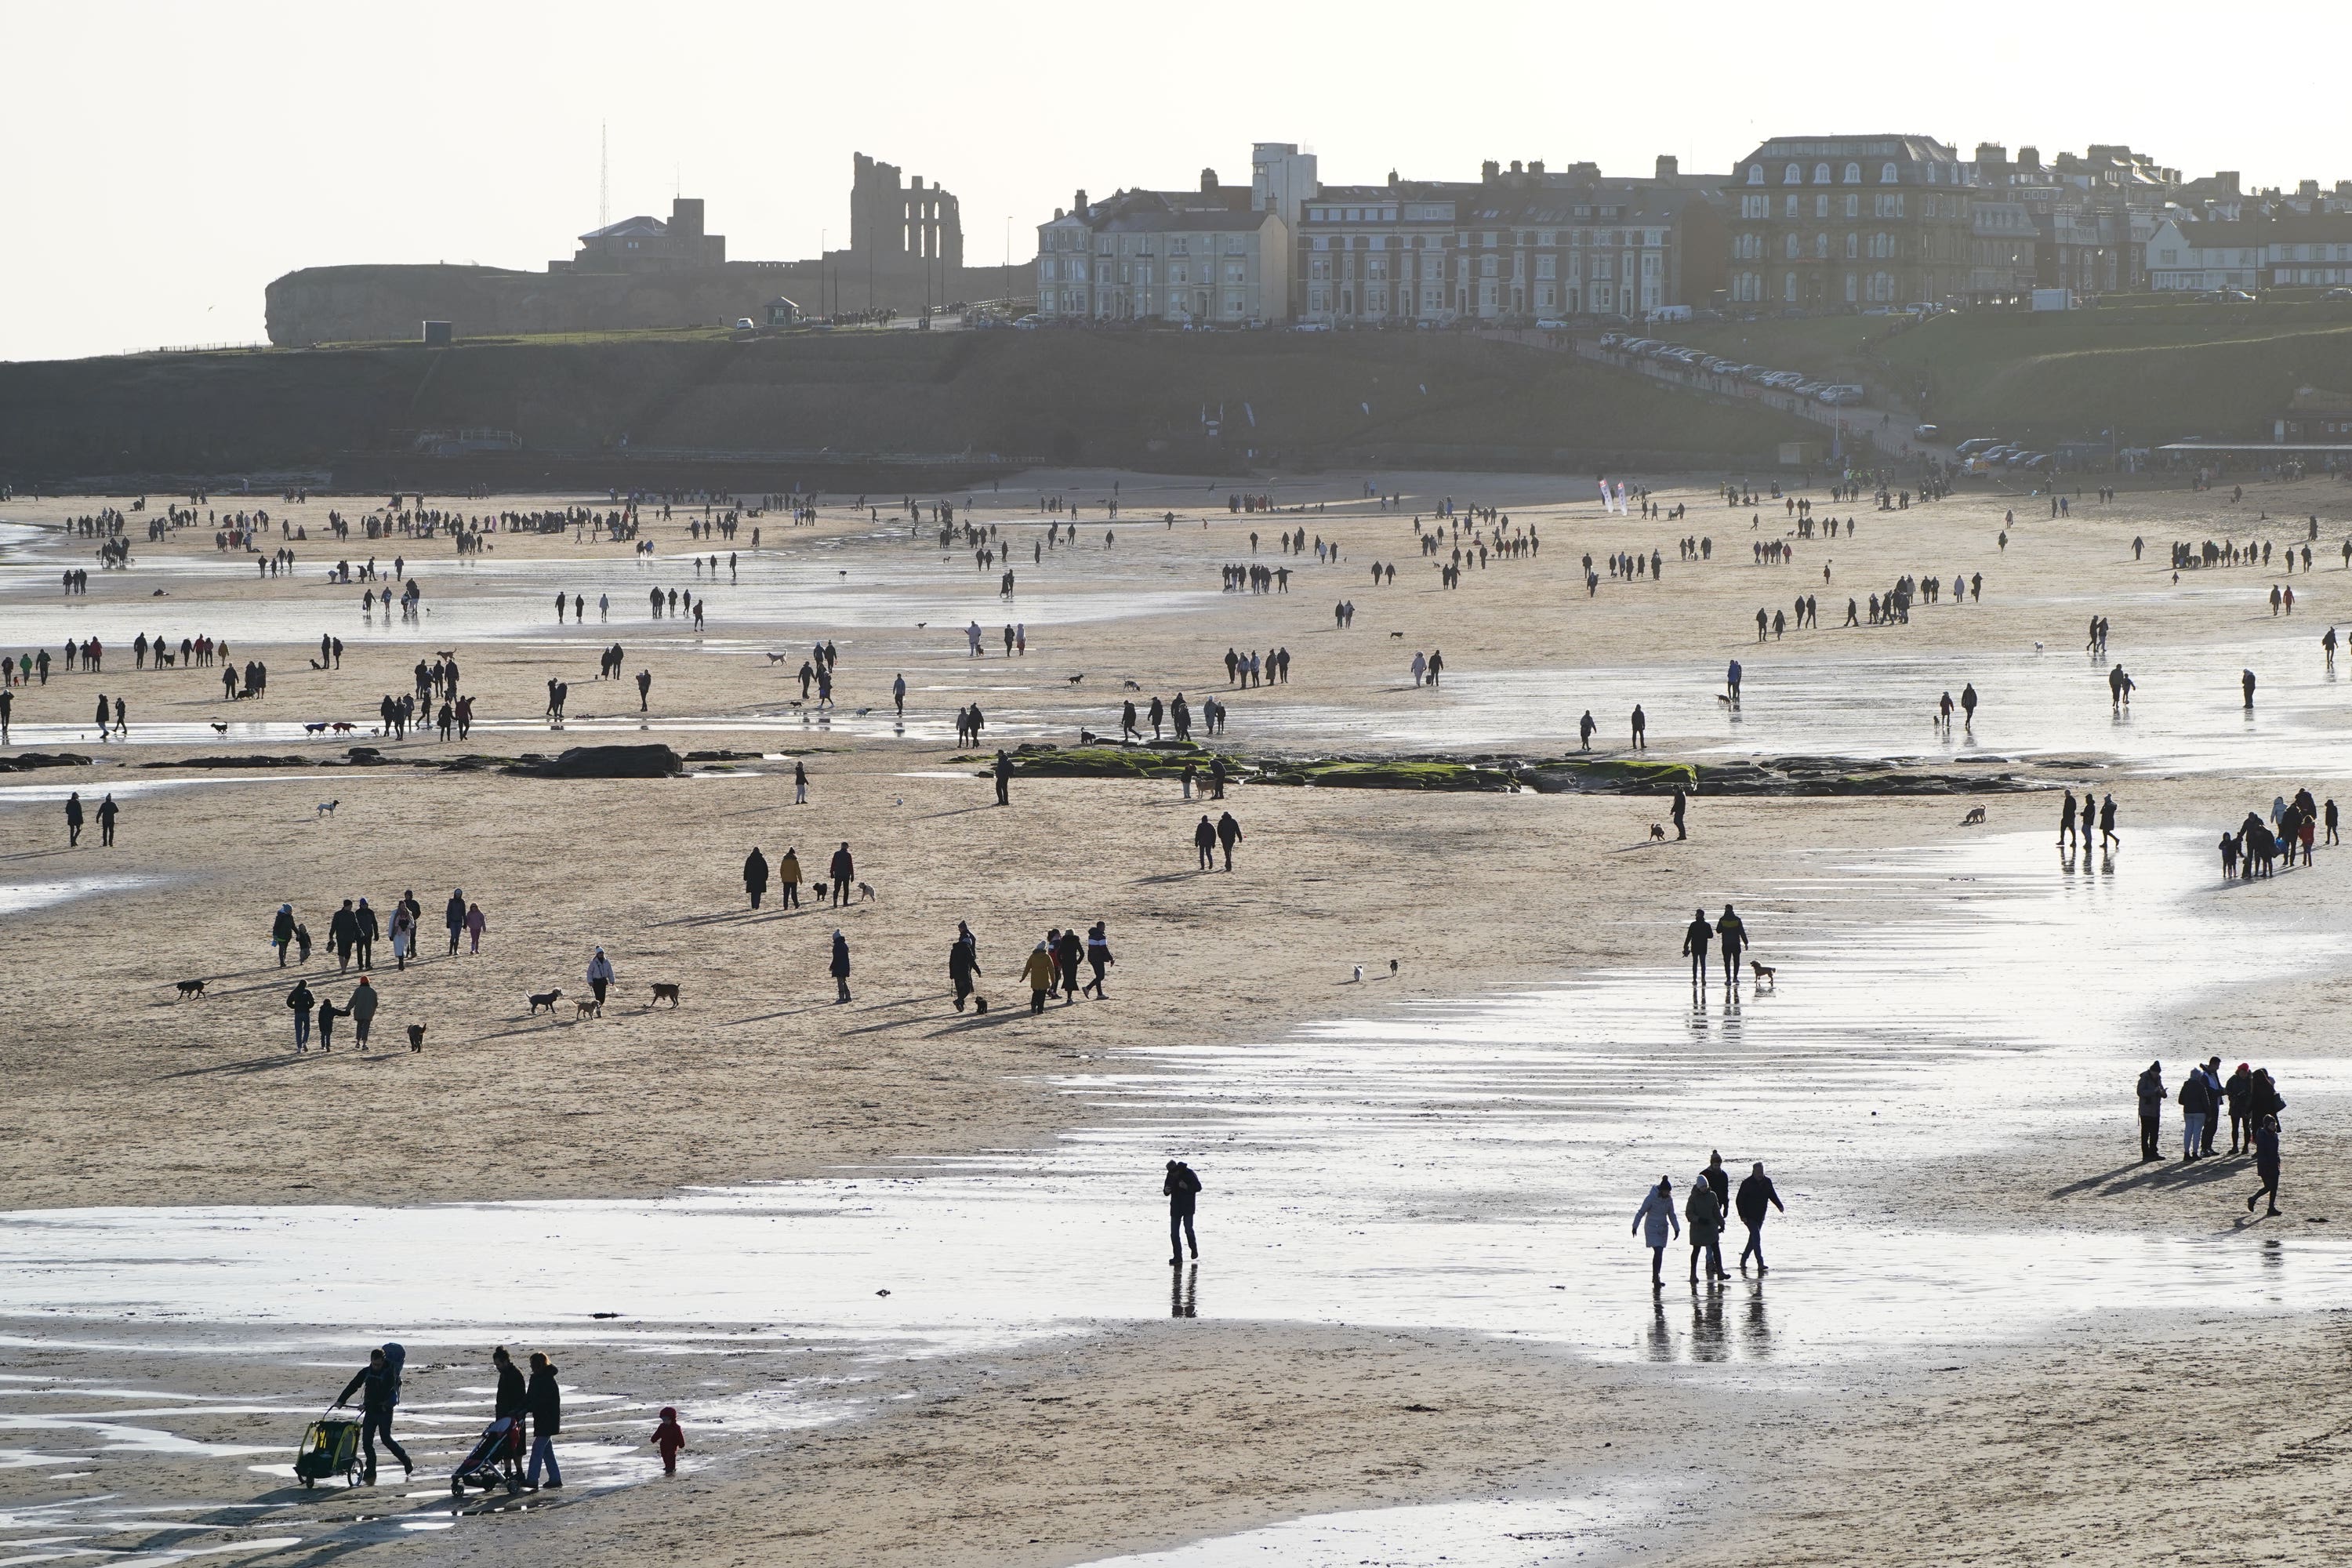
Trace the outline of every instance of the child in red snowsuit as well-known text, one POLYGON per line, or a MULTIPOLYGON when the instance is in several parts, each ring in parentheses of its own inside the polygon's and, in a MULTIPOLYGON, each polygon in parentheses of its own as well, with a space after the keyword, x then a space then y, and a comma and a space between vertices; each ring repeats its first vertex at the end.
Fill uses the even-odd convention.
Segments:
POLYGON ((666 1474, 676 1474, 676 1455, 686 1446, 682 1429, 677 1421, 675 1407, 666 1406, 660 1410, 660 1421, 651 1439, 661 1454, 666 1474))

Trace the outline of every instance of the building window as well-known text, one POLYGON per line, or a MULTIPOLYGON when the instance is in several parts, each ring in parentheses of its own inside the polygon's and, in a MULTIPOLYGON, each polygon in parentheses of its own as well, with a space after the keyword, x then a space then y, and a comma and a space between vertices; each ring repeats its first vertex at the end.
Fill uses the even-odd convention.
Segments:
POLYGON ((1801 168, 1797 164, 1792 163, 1785 166, 1782 184, 1796 184, 1801 183, 1801 168))
POLYGON ((1828 218, 1830 211, 1830 198, 1826 194, 1815 196, 1814 216, 1817 219, 1828 218))
POLYGON ((1783 291, 1785 303, 1794 304, 1798 298, 1798 283, 1797 275, 1793 272, 1789 272, 1784 275, 1783 291))
POLYGON ((1783 216, 1787 220, 1795 220, 1799 216, 1798 205, 1799 197, 1792 194, 1786 196, 1784 200, 1783 216))
POLYGON ((1843 216, 1850 219, 1856 217, 1860 215, 1860 199, 1858 194, 1847 194, 1843 199, 1843 216))
POLYGON ((1750 165, 1748 174, 1747 183, 1751 185, 1759 185, 1764 184, 1764 171, 1761 163, 1750 165))
POLYGON ((1896 164, 1889 162, 1883 164, 1880 174, 1880 183, 1885 184, 1897 184, 1898 174, 1896 164))
POLYGON ((1813 183, 1817 184, 1826 184, 1830 183, 1830 166, 1826 163, 1820 163, 1815 166, 1813 174, 1813 183))
MULTIPOLYGON (((1847 260, 1855 259, 1858 256, 1859 236, 1850 231, 1844 237, 1844 254, 1847 260)), ((1849 285, 1853 280, 1849 275, 1849 285)))
POLYGON ((1792 233, 1784 237, 1784 256, 1786 259, 1796 259, 1800 252, 1800 244, 1798 237, 1792 233))
POLYGON ((1857 184, 1862 182, 1861 169, 1858 163, 1850 163, 1844 166, 1843 183, 1850 184, 1857 184))

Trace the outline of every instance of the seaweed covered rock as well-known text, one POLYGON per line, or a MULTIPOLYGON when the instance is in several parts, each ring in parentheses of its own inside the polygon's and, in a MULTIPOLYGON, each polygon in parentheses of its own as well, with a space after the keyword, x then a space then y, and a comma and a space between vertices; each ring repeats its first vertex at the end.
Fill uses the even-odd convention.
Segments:
POLYGON ((633 745, 602 745, 570 748, 553 758, 520 759, 501 771, 509 775, 571 779, 601 778, 658 778, 677 776, 683 769, 683 761, 672 748, 660 742, 633 745))

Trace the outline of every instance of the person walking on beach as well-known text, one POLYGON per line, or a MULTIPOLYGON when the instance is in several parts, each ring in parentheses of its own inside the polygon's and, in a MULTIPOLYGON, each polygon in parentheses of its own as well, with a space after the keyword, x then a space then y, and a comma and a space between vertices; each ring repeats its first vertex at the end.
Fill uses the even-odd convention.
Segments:
POLYGON ((907 688, 902 673, 896 677, 891 689, 898 720, 903 721, 904 714, 904 705, 907 688))
POLYGON ((1760 1161, 1754 1163, 1750 1175, 1743 1180, 1736 1196, 1736 1209, 1748 1233, 1748 1240, 1738 1258, 1738 1266, 1744 1274, 1749 1254, 1754 1254, 1759 1277, 1769 1272, 1761 1247, 1761 1232, 1770 1208, 1779 1208, 1785 1214, 1785 1207, 1760 1161))
POLYGON ((1641 705, 1637 703, 1632 710, 1631 722, 1633 748, 1638 750, 1646 749, 1645 732, 1646 727, 1646 717, 1641 705))
POLYGON ((70 793, 65 805, 65 814, 68 833, 68 847, 77 847, 85 821, 84 811, 78 790, 70 793))
POLYGON ((1973 715, 1979 704, 1979 700, 1972 684, 1965 684, 1959 700, 1964 719, 1964 730, 1972 733, 1973 715))
POLYGON ((2279 1130, 2275 1117, 2264 1116, 2254 1129, 2252 1142, 2261 1186, 2247 1199, 2246 1207, 2251 1212, 2257 1201, 2267 1197, 2266 1217, 2277 1216, 2280 1213, 2276 1202, 2281 1172, 2279 1130))
POLYGON ((2116 807, 2111 793, 2105 795, 2100 808, 2099 816, 2103 851, 2111 842, 2119 847, 2120 839, 2115 832, 2116 807))
POLYGON ((109 792, 102 799, 95 813, 100 827, 101 847, 112 847, 114 843, 116 823, 119 813, 119 808, 109 792))
POLYGON ((1706 986, 1708 966, 1708 951, 1712 940, 1714 929, 1702 909, 1695 909, 1693 921, 1685 931, 1682 952, 1691 959, 1694 989, 1702 989, 1706 986))
POLYGON ((966 923, 960 921, 957 937, 951 944, 948 961, 949 974, 953 994, 953 1005, 959 1013, 964 1011, 967 1000, 972 994, 981 968, 977 956, 976 941, 966 923))
POLYGON ((524 1398, 533 1428, 524 1489, 537 1491, 543 1462, 547 1477, 547 1489, 561 1489, 563 1485, 552 1442, 562 1428, 562 1400, 556 1368, 543 1352, 535 1352, 529 1357, 530 1369, 524 1398))
POLYGON ((798 890, 803 878, 794 846, 788 848, 776 868, 780 891, 780 907, 785 909, 803 907, 798 890))
POLYGON ((310 1033, 315 997, 304 981, 298 979, 296 985, 287 996, 286 1003, 292 1014, 296 1053, 305 1053, 310 1033))
POLYGON ((453 889, 452 894, 445 905, 444 920, 448 940, 447 953, 455 956, 459 950, 461 937, 466 925, 467 904, 461 889, 453 889))
POLYGON ((742 879, 751 910, 758 910, 770 878, 769 864, 758 847, 754 845, 742 866, 742 879))
POLYGON ((1024 963, 1023 973, 1031 990, 1030 1011, 1033 1016, 1042 1014, 1047 998, 1055 982, 1056 965, 1045 942, 1039 941, 1024 963))
POLYGON ((2248 668, 2242 670, 2242 688, 2243 695, 2243 707, 2250 711, 2254 706, 2254 698, 2257 683, 2254 673, 2248 668))
POLYGON ((1107 1000, 1106 970, 1116 962, 1108 942, 1106 922, 1097 920, 1089 929, 1085 942, 1085 958, 1091 970, 1093 977, 1081 993, 1090 992, 1099 1000, 1107 1000))
POLYGON ((794 805, 805 805, 807 801, 807 776, 804 762, 795 760, 793 773, 795 794, 794 805))
POLYGON ((1216 828, 1204 813, 1200 818, 1193 834, 1198 859, 1198 870, 1211 870, 1214 869, 1214 851, 1217 838, 1216 828))
POLYGON ((1685 1199, 1684 1213, 1691 1258, 1690 1282, 1694 1288, 1698 1284, 1698 1271, 1702 1252, 1706 1258, 1709 1283, 1727 1278, 1727 1273, 1721 1268, 1719 1239, 1724 1221, 1724 1205, 1703 1171, 1685 1199))
POLYGON ((278 952, 278 967, 286 967, 288 951, 293 941, 297 924, 290 903, 283 903, 274 919, 270 939, 278 952))
POLYGON ((1001 747, 996 755, 992 769, 996 805, 1009 805, 1009 782, 1012 775, 1012 764, 1007 752, 1001 747))
POLYGON ((380 998, 367 975, 362 974, 344 1009, 353 1020, 357 1041, 362 1051, 367 1050, 373 1019, 377 1010, 380 998))
POLYGON ((659 1411, 659 1421, 650 1440, 660 1455, 666 1475, 675 1475, 677 1470, 677 1456, 687 1445, 675 1406, 666 1406, 659 1411))
POLYGON ((2076 835, 2077 803, 2072 789, 2067 789, 2063 802, 2058 843, 2060 847, 2071 847, 2076 835))
POLYGON ((1579 721, 1580 751, 1590 751, 1592 735, 1597 728, 1597 724, 1588 709, 1582 714, 1579 721))
POLYGON ((836 908, 843 907, 850 901, 852 883, 855 876, 854 862, 847 841, 842 841, 830 861, 832 904, 836 908))
POLYGON ((1716 927, 1728 988, 1736 990, 1738 971, 1740 954, 1748 943, 1743 921, 1727 902, 1716 927))
POLYGON ((851 968, 849 949, 843 931, 836 927, 832 935, 832 949, 829 972, 835 980, 837 991, 836 1005, 846 1004, 852 1000, 849 985, 851 968))
POLYGON ((1647 1192, 1633 1218, 1632 1229, 1653 1252, 1652 1276, 1654 1292, 1663 1289, 1662 1267, 1664 1251, 1670 1239, 1669 1227, 1674 1238, 1681 1236, 1681 1223, 1675 1213, 1670 1179, 1663 1174, 1658 1184, 1647 1192))
POLYGON ((594 1003, 601 1007, 605 1000, 608 989, 614 976, 614 967, 608 958, 604 948, 598 946, 594 950, 583 975, 592 991, 594 1003))
POLYGON ((469 955, 478 955, 480 940, 487 927, 486 918, 478 902, 468 904, 464 927, 467 937, 469 955))
POLYGON ((1229 873, 1233 870, 1233 848, 1243 837, 1242 830, 1237 821, 1229 811, 1221 815, 1215 826, 1215 833, 1223 854, 1223 869, 1229 873))
POLYGON ((394 1413, 398 1402, 401 1371, 404 1359, 404 1350, 395 1342, 371 1351, 368 1364, 353 1376, 333 1403, 337 1408, 347 1405, 353 1392, 362 1392, 362 1439, 364 1449, 363 1478, 366 1484, 373 1485, 377 1472, 376 1438, 380 1436, 387 1451, 403 1465, 404 1478, 414 1472, 412 1460, 392 1435, 394 1413))
POLYGON ((1172 1160, 1167 1163, 1162 1190, 1170 1204, 1171 1267, 1180 1266, 1185 1246, 1189 1247, 1192 1258, 1197 1262, 1199 1250, 1193 1225, 1197 1196, 1203 1185, 1186 1162, 1172 1160))

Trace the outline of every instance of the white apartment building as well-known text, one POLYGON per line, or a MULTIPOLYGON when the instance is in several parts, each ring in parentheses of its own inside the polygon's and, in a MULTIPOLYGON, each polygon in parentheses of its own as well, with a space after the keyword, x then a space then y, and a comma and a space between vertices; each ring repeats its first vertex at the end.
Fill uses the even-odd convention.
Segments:
POLYGON ((1122 192, 1103 202, 1087 204, 1083 191, 1071 210, 1039 226, 1038 314, 1048 321, 1109 322, 1138 321, 1239 325, 1284 322, 1290 319, 1291 244, 1289 229, 1277 210, 1256 210, 1250 188, 1220 186, 1207 171, 1200 193, 1122 192))
POLYGON ((2251 218, 2234 222, 2198 221, 2168 215, 2146 244, 2147 272, 2152 289, 2200 290, 2221 288, 2327 287, 2352 285, 2352 213, 2318 213, 2251 218))

